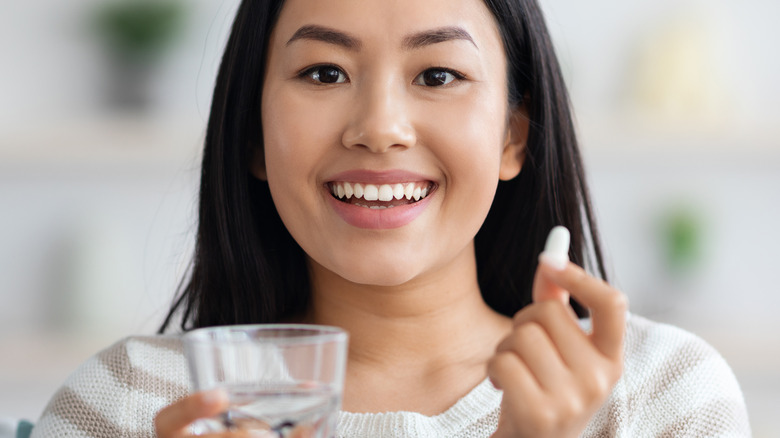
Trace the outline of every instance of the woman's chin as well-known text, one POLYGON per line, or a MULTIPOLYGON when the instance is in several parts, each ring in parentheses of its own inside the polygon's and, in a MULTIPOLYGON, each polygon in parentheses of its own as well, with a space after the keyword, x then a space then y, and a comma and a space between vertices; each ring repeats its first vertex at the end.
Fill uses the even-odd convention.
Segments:
POLYGON ((407 272, 387 272, 389 271, 379 272, 374 272, 362 272, 360 273, 350 272, 340 276, 346 280, 357 285, 363 285, 367 287, 388 287, 386 288, 398 287, 408 283, 416 277, 407 272))
POLYGON ((334 266, 330 268, 324 267, 332 273, 349 283, 360 286, 373 287, 385 287, 389 288, 402 286, 412 281, 421 274, 418 270, 410 268, 407 264, 361 263, 351 263, 346 266, 334 266))

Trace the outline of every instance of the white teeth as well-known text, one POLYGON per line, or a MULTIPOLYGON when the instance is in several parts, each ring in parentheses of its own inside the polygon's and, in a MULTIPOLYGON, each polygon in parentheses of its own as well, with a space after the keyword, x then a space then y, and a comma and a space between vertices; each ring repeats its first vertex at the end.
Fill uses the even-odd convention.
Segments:
POLYGON ((378 187, 372 184, 367 184, 364 188, 363 198, 367 201, 374 201, 378 200, 379 196, 379 192, 378 187))
POLYGON ((396 200, 400 200, 404 195, 404 188, 403 184, 396 184, 393 188, 393 196, 396 200))
POLYGON ((378 200, 384 202, 392 201, 394 196, 394 192, 393 188, 389 185, 380 185, 378 191, 378 200))
POLYGON ((340 199, 351 199, 353 196, 358 199, 363 199, 367 201, 375 201, 388 202, 403 199, 418 201, 424 198, 430 193, 429 185, 417 186, 421 183, 406 183, 384 184, 381 185, 341 182, 330 184, 330 190, 334 196, 340 199))

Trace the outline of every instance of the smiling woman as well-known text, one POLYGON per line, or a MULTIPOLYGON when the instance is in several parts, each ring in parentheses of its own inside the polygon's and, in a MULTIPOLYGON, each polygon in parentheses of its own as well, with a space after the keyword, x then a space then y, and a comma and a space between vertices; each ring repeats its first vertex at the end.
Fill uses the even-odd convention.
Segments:
MULTIPOLYGON (((627 314, 625 296, 605 282, 598 240, 564 86, 541 14, 534 1, 418 0, 245 1, 238 12, 217 81, 204 150, 197 249, 191 276, 160 331, 179 318, 182 330, 215 325, 288 322, 339 326, 351 335, 338 437, 473 437, 652 436, 750 433, 741 394, 728 367, 712 349, 692 335, 627 314), (545 257, 538 257, 553 226, 557 227, 545 257)), ((221 391, 186 395, 186 373, 178 337, 127 338, 86 364, 54 399, 34 432, 38 437, 73 429, 81 436, 150 435, 187 437, 194 422, 229 410, 231 401, 221 391)), ((310 431, 299 429, 292 433, 308 437, 310 431)), ((232 429, 225 436, 252 432, 232 429)))

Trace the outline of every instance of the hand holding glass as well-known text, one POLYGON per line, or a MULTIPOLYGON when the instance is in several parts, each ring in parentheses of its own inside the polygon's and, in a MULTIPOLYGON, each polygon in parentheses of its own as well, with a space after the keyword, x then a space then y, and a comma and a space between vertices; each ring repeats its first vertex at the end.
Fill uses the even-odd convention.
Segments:
POLYGON ((347 334, 341 329, 323 326, 270 324, 214 327, 193 330, 184 335, 184 347, 195 392, 220 388, 226 392, 230 401, 230 408, 218 417, 203 421, 199 425, 203 432, 217 432, 230 430, 265 431, 271 436, 283 436, 295 427, 308 430, 307 436, 315 438, 329 438, 335 436, 337 418, 342 396, 347 348, 347 334))

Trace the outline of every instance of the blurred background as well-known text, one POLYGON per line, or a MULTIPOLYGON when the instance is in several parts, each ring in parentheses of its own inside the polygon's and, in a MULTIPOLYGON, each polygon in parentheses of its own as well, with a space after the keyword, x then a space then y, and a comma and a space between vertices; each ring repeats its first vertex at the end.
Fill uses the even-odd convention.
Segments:
MULTIPOLYGON (((216 70, 238 0, 32 0, 0 3, 0 355, 0 415, 36 419, 53 392, 83 360, 123 336, 155 332, 187 266, 193 245, 199 156, 216 70)), ((780 42, 780 3, 772 0, 632 0, 541 0, 571 93, 612 282, 629 295, 633 312, 690 329, 716 347, 730 363, 744 389, 756 438, 780 436, 780 303, 777 275, 780 262, 780 57, 775 46, 780 42)))

